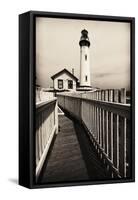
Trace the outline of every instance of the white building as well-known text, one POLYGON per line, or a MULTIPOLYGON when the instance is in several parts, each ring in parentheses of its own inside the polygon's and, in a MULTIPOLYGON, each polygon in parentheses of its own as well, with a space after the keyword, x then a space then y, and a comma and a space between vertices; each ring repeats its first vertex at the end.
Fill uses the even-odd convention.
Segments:
POLYGON ((70 72, 66 69, 64 69, 60 71, 51 77, 53 81, 53 86, 54 90, 63 91, 76 91, 77 84, 78 80, 76 76, 74 76, 74 74, 70 72))

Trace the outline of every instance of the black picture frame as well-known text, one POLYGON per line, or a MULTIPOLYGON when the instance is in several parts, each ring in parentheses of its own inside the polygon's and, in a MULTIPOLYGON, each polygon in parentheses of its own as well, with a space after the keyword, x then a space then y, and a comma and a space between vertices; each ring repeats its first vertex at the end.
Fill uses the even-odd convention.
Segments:
POLYGON ((85 185, 112 183, 116 183, 133 182, 135 181, 135 17, 110 16, 96 15, 80 14, 66 13, 46 12, 34 11, 30 11, 19 15, 19 184, 28 188, 34 188, 57 187, 62 186, 85 185), (131 160, 132 168, 131 177, 126 179, 114 180, 97 181, 75 182, 71 182, 44 184, 36 184, 35 179, 35 139, 34 135, 35 131, 35 88, 36 70, 35 61, 36 57, 35 52, 35 17, 63 18, 67 19, 94 20, 100 21, 123 22, 129 22, 131 25, 131 50, 130 54, 131 60, 131 74, 130 72, 131 80, 132 101, 131 104, 131 127, 132 139, 131 160))

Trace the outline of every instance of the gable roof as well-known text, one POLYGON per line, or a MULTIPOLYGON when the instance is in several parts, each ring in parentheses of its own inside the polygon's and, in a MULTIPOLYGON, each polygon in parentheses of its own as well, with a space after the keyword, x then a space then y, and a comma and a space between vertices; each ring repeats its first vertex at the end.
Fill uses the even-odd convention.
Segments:
POLYGON ((51 75, 51 79, 55 79, 57 77, 61 74, 66 73, 76 80, 77 82, 78 80, 79 79, 75 76, 65 68, 64 69, 60 71, 52 76, 51 75))

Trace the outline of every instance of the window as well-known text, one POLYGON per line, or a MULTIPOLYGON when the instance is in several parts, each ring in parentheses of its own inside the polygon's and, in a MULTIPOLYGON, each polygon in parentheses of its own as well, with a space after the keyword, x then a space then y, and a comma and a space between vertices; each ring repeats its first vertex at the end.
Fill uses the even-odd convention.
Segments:
POLYGON ((68 89, 73 89, 73 81, 72 80, 68 80, 68 89))
POLYGON ((63 89, 63 80, 59 79, 58 82, 58 87, 59 89, 63 89))
POLYGON ((85 77, 85 81, 87 82, 87 74, 85 77))
POLYGON ((87 60, 87 55, 85 55, 85 60, 87 60))

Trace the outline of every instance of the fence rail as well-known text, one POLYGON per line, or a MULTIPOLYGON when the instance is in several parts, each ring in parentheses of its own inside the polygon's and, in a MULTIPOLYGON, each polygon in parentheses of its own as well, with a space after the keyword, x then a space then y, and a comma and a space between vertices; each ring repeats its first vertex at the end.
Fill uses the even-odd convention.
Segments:
POLYGON ((57 133, 58 129, 58 121, 57 102, 57 98, 54 98, 51 100, 36 104, 36 134, 35 138, 36 152, 36 177, 37 179, 39 175, 46 157, 47 153, 53 138, 54 134, 57 133))
POLYGON ((57 97, 59 106, 70 113, 71 115, 80 120, 88 130, 90 136, 101 158, 107 166, 107 168, 111 173, 113 177, 125 177, 129 176, 130 170, 130 127, 130 105, 126 103, 126 93, 125 89, 120 90, 113 90, 97 91, 92 93, 86 94, 74 95, 76 94, 70 95, 58 94, 57 97))

